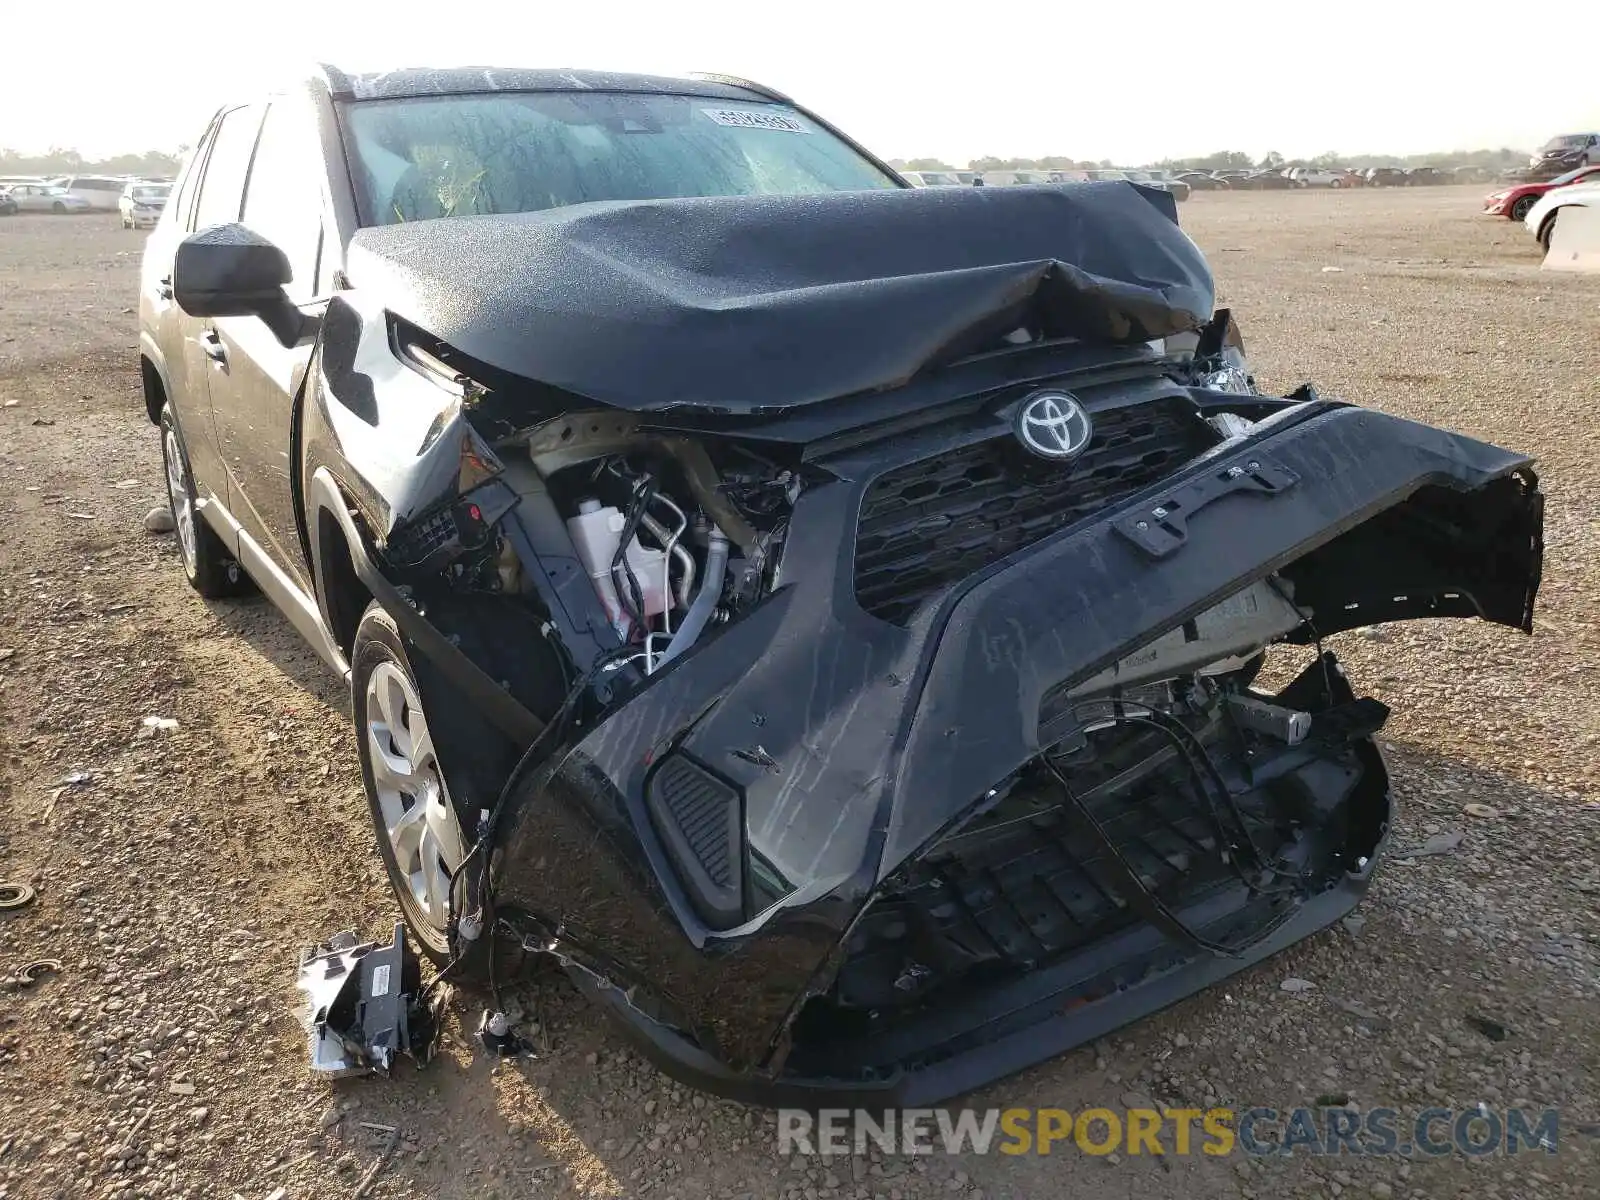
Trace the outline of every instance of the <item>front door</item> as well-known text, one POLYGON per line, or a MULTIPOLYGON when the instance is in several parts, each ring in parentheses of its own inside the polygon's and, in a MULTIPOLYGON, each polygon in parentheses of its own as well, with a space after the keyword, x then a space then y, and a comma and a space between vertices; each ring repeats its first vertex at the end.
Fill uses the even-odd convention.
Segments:
MULTIPOLYGON (((299 542, 292 478, 295 450, 293 439, 296 398, 311 354, 311 341, 285 348, 262 321, 254 317, 228 317, 210 322, 227 367, 225 387, 213 376, 212 406, 220 453, 230 478, 233 514, 245 532, 311 596, 312 586, 299 542)), ((308 307, 317 295, 325 209, 325 170, 311 114, 298 97, 274 97, 268 108, 244 193, 241 222, 284 251, 293 275, 285 290, 295 304, 308 307)))

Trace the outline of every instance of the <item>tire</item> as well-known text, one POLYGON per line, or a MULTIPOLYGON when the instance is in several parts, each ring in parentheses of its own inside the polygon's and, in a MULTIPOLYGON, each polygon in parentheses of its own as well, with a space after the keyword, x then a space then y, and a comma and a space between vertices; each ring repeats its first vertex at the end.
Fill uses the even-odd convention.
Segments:
POLYGON ((52 205, 52 212, 57 215, 62 215, 66 213, 66 209, 65 205, 58 201, 52 205))
POLYGON ((171 405, 163 405, 160 420, 169 503, 173 518, 181 563, 189 583, 204 598, 220 598, 244 594, 252 590, 253 584, 216 533, 198 512, 195 489, 184 442, 171 405))
MULTIPOLYGON (((438 965, 451 961, 450 920, 460 915, 468 900, 459 870, 470 848, 445 783, 406 642, 392 618, 374 601, 364 612, 355 635, 351 656, 351 696, 362 776, 380 855, 406 923, 419 950, 438 965)), ((460 967, 470 974, 478 968, 492 939, 486 934, 476 939, 460 967)))
POLYGON ((1508 218, 1514 222, 1521 223, 1526 217, 1529 211, 1537 201, 1538 197, 1532 196, 1524 196, 1515 201, 1508 211, 1508 218))
POLYGON ((1538 232, 1538 241, 1543 251, 1548 255, 1557 219, 1561 210, 1555 209, 1543 222, 1538 232))
POLYGON ((1329 187, 1335 190, 1339 189, 1343 186, 1341 181, 1337 179, 1330 181, 1329 187))

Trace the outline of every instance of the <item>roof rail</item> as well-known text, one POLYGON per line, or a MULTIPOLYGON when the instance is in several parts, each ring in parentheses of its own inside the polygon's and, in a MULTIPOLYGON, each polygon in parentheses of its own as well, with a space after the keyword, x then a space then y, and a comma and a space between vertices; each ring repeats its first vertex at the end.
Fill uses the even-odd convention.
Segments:
POLYGON ((746 89, 780 103, 793 104, 791 97, 770 87, 745 78, 726 74, 702 72, 690 72, 688 77, 698 81, 721 84, 746 89))

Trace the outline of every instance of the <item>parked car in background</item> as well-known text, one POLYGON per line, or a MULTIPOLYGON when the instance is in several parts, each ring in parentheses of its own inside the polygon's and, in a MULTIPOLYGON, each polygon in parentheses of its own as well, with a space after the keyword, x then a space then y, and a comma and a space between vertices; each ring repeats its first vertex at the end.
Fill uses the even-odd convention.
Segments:
POLYGON ((19 210, 16 202, 11 195, 8 187, 0 184, 0 216, 6 216, 15 215, 19 210))
POLYGON ((1186 184, 1192 191, 1199 190, 1227 190, 1230 186, 1229 180, 1220 176, 1198 171, 1190 171, 1177 173, 1173 178, 1186 184))
POLYGON ((955 171, 903 171, 899 172, 906 181, 917 187, 940 186, 961 186, 963 182, 955 171))
POLYGON ((85 201, 91 208, 102 211, 117 211, 120 198, 128 181, 124 178, 94 175, 69 176, 56 181, 70 195, 85 201))
POLYGON ((1559 135, 1551 139, 1529 158, 1529 167, 1537 170, 1555 168, 1559 171, 1578 166, 1600 163, 1600 133, 1589 132, 1575 134, 1559 135))
POLYGON ((1585 182, 1549 190, 1533 204, 1524 218, 1524 225, 1536 238, 1543 250, 1548 251, 1559 216, 1564 209, 1575 207, 1600 207, 1600 182, 1585 182))
POLYGON ((24 183, 11 186, 11 194, 20 211, 47 212, 59 215, 82 213, 93 211, 89 202, 71 194, 62 186, 40 183, 24 183))
POLYGON ((1282 190, 1296 187, 1295 182, 1285 171, 1268 169, 1254 172, 1248 176, 1249 187, 1259 190, 1282 190))
POLYGON ((1019 170, 995 170, 982 172, 985 186, 1039 185, 1051 182, 1050 173, 1036 170, 1029 171, 1019 170))
POLYGON ((1408 177, 1405 168, 1389 166, 1369 168, 1365 173, 1367 186, 1374 187, 1403 187, 1408 185, 1408 177))
POLYGON ((1492 192, 1484 200, 1483 215, 1502 216, 1514 221, 1523 221, 1534 206, 1543 196, 1553 189, 1583 182, 1600 182, 1600 165, 1578 167, 1553 180, 1521 183, 1492 192))
POLYGON ((1291 177, 1296 187, 1304 188, 1329 188, 1336 189, 1349 186, 1346 172, 1328 169, 1306 167, 1293 169, 1295 173, 1291 177))
POLYGON ((1407 180, 1408 186, 1434 186, 1454 182, 1452 176, 1434 166, 1418 166, 1407 170, 1407 180))
POLYGON ((139 181, 126 184, 118 203, 122 226, 126 229, 136 229, 143 225, 154 226, 158 221, 171 192, 172 184, 139 181))

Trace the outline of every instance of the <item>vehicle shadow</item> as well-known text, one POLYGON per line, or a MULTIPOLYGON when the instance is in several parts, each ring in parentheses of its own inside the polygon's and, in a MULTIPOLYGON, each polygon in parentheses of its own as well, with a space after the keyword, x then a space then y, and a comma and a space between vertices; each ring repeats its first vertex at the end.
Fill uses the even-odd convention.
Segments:
POLYGON ((246 642, 301 689, 329 708, 350 716, 349 686, 320 658, 280 610, 260 593, 242 597, 204 600, 206 606, 223 631, 246 642))

